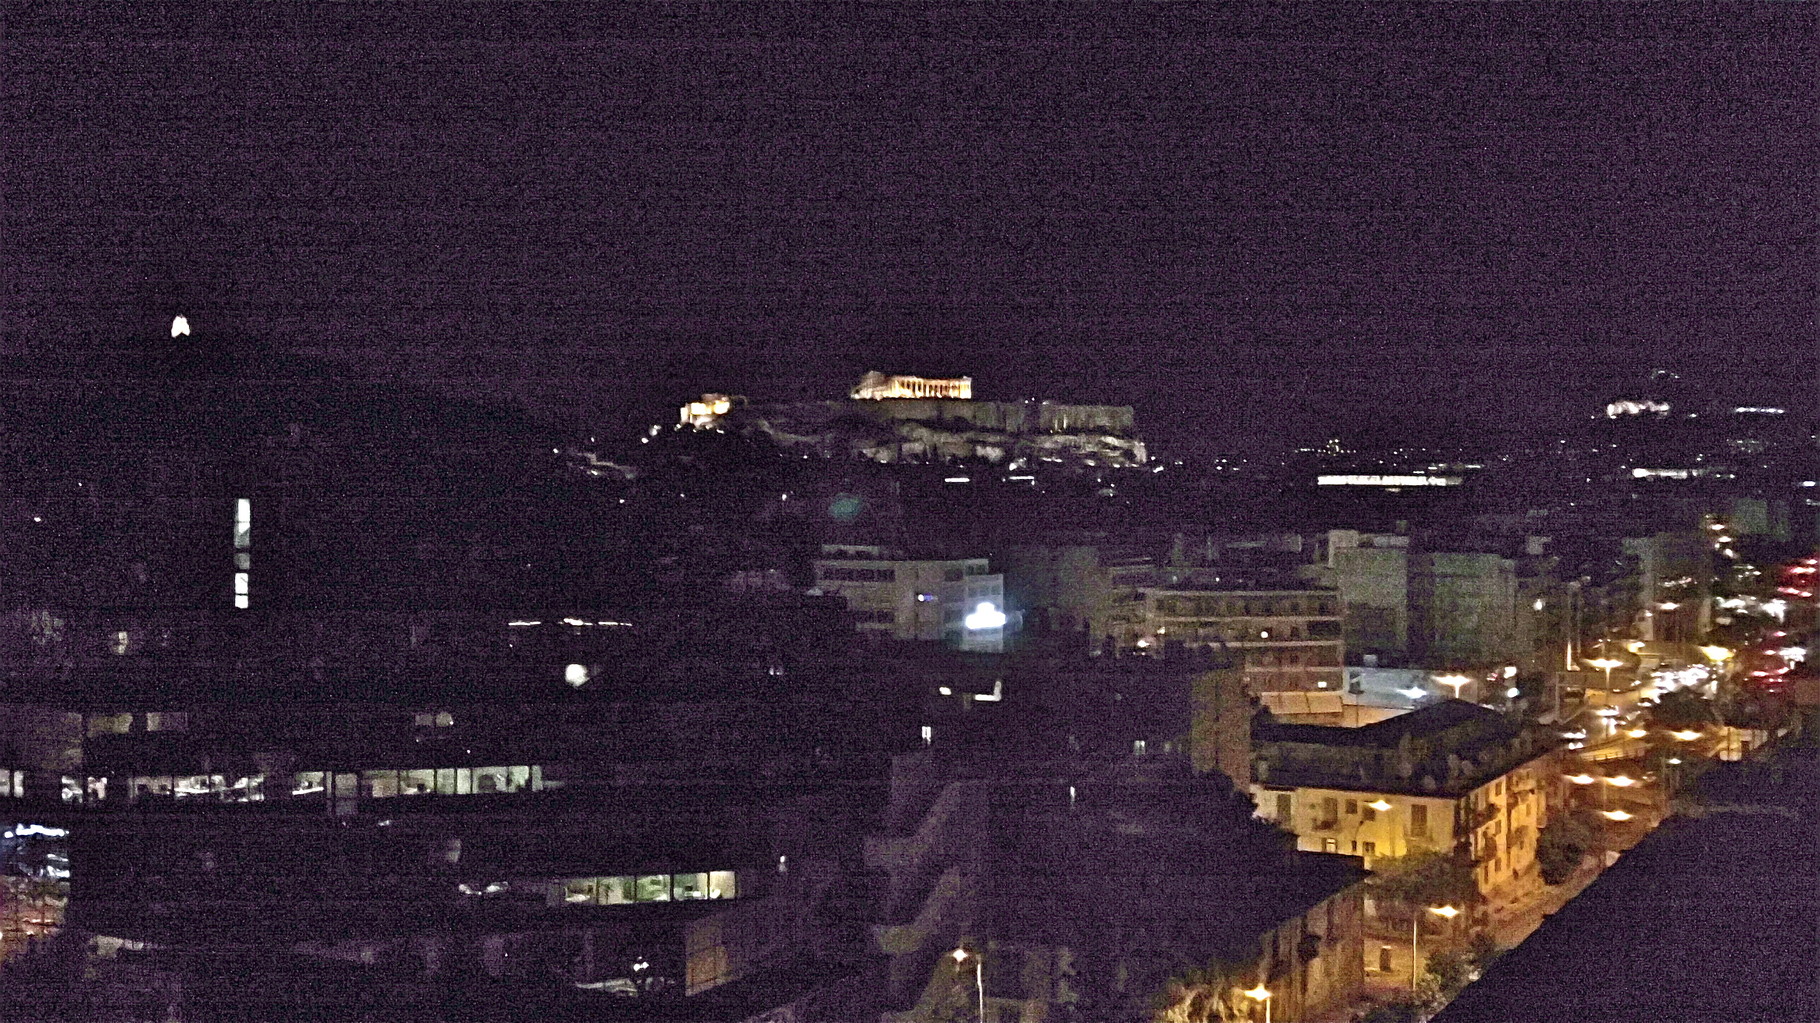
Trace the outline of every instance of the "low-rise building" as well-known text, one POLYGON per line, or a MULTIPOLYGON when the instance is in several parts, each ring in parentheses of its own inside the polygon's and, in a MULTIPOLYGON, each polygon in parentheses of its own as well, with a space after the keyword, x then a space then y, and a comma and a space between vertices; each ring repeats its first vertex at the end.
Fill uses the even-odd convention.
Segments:
POLYGON ((1177 644, 1191 651, 1228 651, 1243 658, 1248 690, 1254 694, 1276 691, 1340 690, 1344 682, 1344 648, 1338 594, 1324 590, 1239 590, 1199 588, 1183 582, 1167 588, 1140 588, 1142 618, 1116 638, 1121 647, 1163 654, 1177 644))
POLYGON ((1535 861, 1536 840, 1555 800, 1560 771, 1555 744, 1487 709, 1458 700, 1444 700, 1411 712, 1358 728, 1260 722, 1254 729, 1253 794, 1261 814, 1296 834, 1301 849, 1363 856, 1368 869, 1381 859, 1425 852, 1461 852, 1471 856, 1480 892, 1492 900, 1539 884, 1535 861))
POLYGON ((821 592, 845 597, 861 634, 872 638, 945 643, 967 651, 1002 652, 1009 618, 1004 605, 1004 576, 991 572, 988 558, 919 560, 880 546, 825 545, 814 565, 816 585, 821 592))

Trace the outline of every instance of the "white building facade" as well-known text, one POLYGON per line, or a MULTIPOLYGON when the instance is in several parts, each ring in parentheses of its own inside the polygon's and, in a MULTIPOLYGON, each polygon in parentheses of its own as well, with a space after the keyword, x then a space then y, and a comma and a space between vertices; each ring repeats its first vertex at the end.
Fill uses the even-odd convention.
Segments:
POLYGON ((1005 607, 1003 575, 991 572, 988 559, 914 560, 881 546, 826 545, 814 565, 817 590, 842 596, 854 613, 857 629, 873 638, 943 643, 970 652, 1003 652, 1009 620, 1005 607))

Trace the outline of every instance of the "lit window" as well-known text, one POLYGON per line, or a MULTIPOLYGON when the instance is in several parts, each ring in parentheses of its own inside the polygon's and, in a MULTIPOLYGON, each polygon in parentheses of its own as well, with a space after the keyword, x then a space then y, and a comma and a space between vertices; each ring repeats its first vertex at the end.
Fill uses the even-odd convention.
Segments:
POLYGON ((238 609, 246 609, 250 607, 250 581, 248 572, 235 572, 234 577, 234 606, 238 609))
POLYGON ((737 897, 738 893, 735 872, 726 870, 709 872, 709 882, 708 899, 729 899, 737 897))
POLYGON ((233 535, 235 548, 240 550, 251 549, 251 501, 247 498, 241 498, 236 501, 234 526, 233 535))
POLYGON ((635 882, 634 899, 639 902, 671 901, 670 875, 664 874, 639 876, 635 882))
POLYGON ((931 744, 933 737, 933 727, 929 725, 922 725, 920 731, 921 739, 925 745, 931 744))
POLYGON ((706 872, 675 873, 672 877, 672 897, 677 901, 702 900, 708 898, 709 876, 706 872))

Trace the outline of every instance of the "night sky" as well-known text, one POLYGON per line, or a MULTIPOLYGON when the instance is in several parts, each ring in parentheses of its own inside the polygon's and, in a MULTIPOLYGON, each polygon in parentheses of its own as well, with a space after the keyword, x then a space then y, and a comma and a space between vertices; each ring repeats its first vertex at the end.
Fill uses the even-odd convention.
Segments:
POLYGON ((1148 432, 1161 437, 1283 435, 1328 418, 1379 420, 1430 414, 1472 425, 1524 423, 1586 409, 1650 365, 1674 365, 1754 400, 1810 403, 1814 390, 1820 7, 1811 4, 1657 5, 908 6, 256 6, 218 9, 142 4, 98 19, 77 6, 6 7, 3 46, 4 315, 0 337, 9 352, 158 342, 171 313, 186 310, 199 333, 348 355, 370 369, 571 403, 629 423, 670 419, 675 403, 706 387, 778 396, 839 395, 865 369, 975 376, 978 395, 1136 403, 1148 432))

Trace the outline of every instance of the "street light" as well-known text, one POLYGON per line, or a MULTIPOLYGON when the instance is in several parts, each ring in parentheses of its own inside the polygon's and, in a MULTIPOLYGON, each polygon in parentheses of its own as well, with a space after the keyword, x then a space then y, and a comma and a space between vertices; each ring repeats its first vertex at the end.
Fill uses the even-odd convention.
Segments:
POLYGON ((1626 776, 1620 775, 1606 778, 1607 783, 1617 787, 1624 788, 1637 784, 1637 780, 1626 776))
POLYGON ((1733 649, 1718 645, 1703 645, 1698 648, 1708 659, 1716 665, 1722 664, 1733 656, 1733 649))
MULTIPOLYGON (((1420 914, 1412 916, 1412 948, 1411 989, 1412 993, 1418 988, 1418 976, 1419 956, 1418 951, 1420 914)), ((1427 907, 1427 911, 1450 920, 1462 912, 1451 904, 1439 907, 1427 907)))
POLYGON ((1695 730, 1686 729, 1673 731, 1669 733, 1673 738, 1682 741, 1693 741, 1698 739, 1702 736, 1702 732, 1695 730))
POLYGON ((1459 700, 1462 687, 1472 681, 1470 677, 1460 674, 1434 675, 1434 681, 1452 687, 1454 698, 1459 700))
POLYGON ((979 1023, 985 1023, 983 983, 983 961, 980 956, 970 954, 963 948, 956 948, 950 954, 956 963, 957 974, 963 962, 971 957, 975 961, 976 979, 976 986, 978 994, 978 1013, 979 1023))
POLYGON ((1621 666, 1625 663, 1621 660, 1605 657, 1587 659, 1584 663, 1591 667, 1604 670, 1605 676, 1605 688, 1609 691, 1611 687, 1611 673, 1614 668, 1621 666))
POLYGON ((1601 811, 1603 815, 1612 821, 1621 822, 1631 820, 1633 815, 1626 811, 1619 809, 1601 811))
POLYGON ((1242 992, 1255 1001, 1263 1002, 1265 1010, 1265 1023, 1270 1023, 1271 1015, 1271 1005, 1270 1000, 1273 994, 1260 982, 1257 987, 1242 992))

